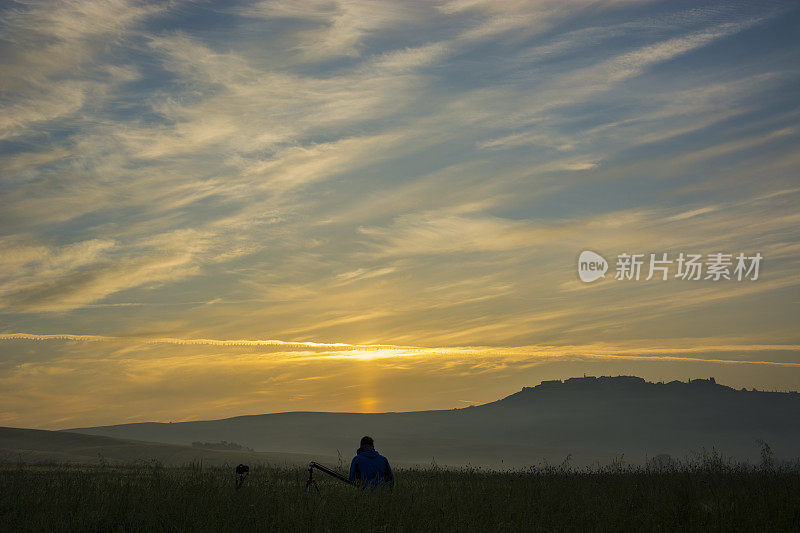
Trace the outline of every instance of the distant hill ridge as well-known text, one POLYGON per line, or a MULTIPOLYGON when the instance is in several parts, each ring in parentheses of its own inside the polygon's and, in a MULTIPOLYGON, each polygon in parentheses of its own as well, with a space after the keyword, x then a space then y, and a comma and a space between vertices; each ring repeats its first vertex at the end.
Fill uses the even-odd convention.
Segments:
POLYGON ((558 387, 563 387, 568 389, 585 388, 608 389, 612 388, 632 390, 659 389, 670 391, 701 390, 705 388, 706 390, 740 392, 784 394, 798 394, 798 391, 760 391, 754 388, 749 390, 745 388, 737 389, 717 383, 714 377, 689 379, 685 382, 677 380, 666 382, 651 382, 636 376, 597 376, 586 375, 582 377, 574 377, 563 380, 544 380, 539 385, 532 387, 523 387, 521 393, 538 389, 558 387))
POLYGON ((792 458, 800 455, 800 394, 738 390, 717 383, 713 378, 653 383, 634 376, 588 376, 546 381, 490 403, 455 409, 410 412, 366 413, 297 412, 242 416, 220 420, 173 423, 144 423, 76 429, 69 431, 127 439, 188 445, 195 441, 210 442, 228 441, 243 442, 261 451, 333 455, 336 450, 347 456, 364 433, 374 436, 379 449, 406 463, 470 464, 488 466, 527 466, 544 460, 560 461, 570 454, 576 462, 608 461, 622 455, 636 463, 664 452, 677 457, 713 448, 734 458, 758 460, 758 440, 769 442, 778 457, 792 458))
POLYGON ((43 430, 0 427, 0 462, 104 464, 139 464, 179 466, 191 463, 201 463, 205 465, 234 465, 243 461, 257 464, 296 465, 307 464, 311 457, 303 455, 274 453, 257 453, 250 450, 214 450, 160 443, 118 439, 102 436, 43 430))

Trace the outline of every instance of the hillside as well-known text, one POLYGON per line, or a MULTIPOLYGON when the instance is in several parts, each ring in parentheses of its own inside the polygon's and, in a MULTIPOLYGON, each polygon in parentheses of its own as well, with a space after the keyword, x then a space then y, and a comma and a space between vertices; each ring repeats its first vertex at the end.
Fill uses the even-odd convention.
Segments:
POLYGON ((800 457, 800 394, 735 390, 706 379, 687 382, 651 383, 636 377, 575 378, 532 386, 495 402, 479 406, 449 410, 375 414, 299 412, 244 416, 221 420, 174 423, 144 423, 75 429, 71 432, 183 445, 196 441, 234 440, 256 449, 315 455, 351 455, 361 435, 370 434, 376 439, 377 448, 396 461, 496 467, 523 467, 543 461, 560 462, 569 454, 576 463, 607 462, 622 455, 629 462, 644 462, 646 458, 665 453, 679 458, 711 448, 735 458, 757 461, 759 456, 758 439, 769 443, 778 458, 800 457))
POLYGON ((67 463, 94 464, 102 462, 115 463, 151 463, 155 461, 164 465, 178 466, 199 461, 207 465, 235 465, 239 463, 285 465, 307 464, 311 457, 296 454, 225 451, 210 450, 179 445, 119 439, 104 436, 88 435, 75 433, 0 427, 0 461, 32 463, 67 463))

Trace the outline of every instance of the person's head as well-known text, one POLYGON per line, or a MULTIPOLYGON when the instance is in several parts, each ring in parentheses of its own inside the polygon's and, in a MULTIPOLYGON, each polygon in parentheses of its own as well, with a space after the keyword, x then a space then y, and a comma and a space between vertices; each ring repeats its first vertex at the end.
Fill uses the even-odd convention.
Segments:
POLYGON ((367 436, 365 436, 361 438, 360 445, 363 446, 374 446, 374 441, 371 437, 367 436))

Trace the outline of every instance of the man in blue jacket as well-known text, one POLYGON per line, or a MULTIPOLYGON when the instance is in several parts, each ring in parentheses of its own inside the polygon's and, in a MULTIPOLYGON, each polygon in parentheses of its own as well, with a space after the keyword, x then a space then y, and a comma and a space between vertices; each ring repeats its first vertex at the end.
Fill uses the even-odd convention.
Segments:
POLYGON ((357 455, 352 459, 350 470, 349 481, 364 488, 374 489, 382 485, 393 486, 394 482, 393 473, 387 459, 374 450, 374 442, 372 438, 368 436, 364 436, 361 440, 357 455))

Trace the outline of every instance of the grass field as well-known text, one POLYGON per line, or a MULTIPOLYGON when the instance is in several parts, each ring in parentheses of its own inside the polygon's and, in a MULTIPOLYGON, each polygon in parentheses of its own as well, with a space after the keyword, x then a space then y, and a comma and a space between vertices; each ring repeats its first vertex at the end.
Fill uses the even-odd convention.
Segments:
POLYGON ((253 466, 242 488, 235 490, 233 468, 189 466, 170 469, 157 464, 133 466, 103 465, 80 466, 7 464, 0 466, 0 529, 7 531, 149 531, 158 530, 347 531, 424 531, 445 530, 474 531, 631 530, 800 531, 800 464, 759 468, 726 462, 713 455, 659 469, 637 468, 619 465, 577 470, 564 467, 541 467, 522 472, 449 471, 434 467, 426 469, 398 469, 395 490, 366 493, 315 472, 320 491, 305 492, 306 470, 294 467, 253 466))

